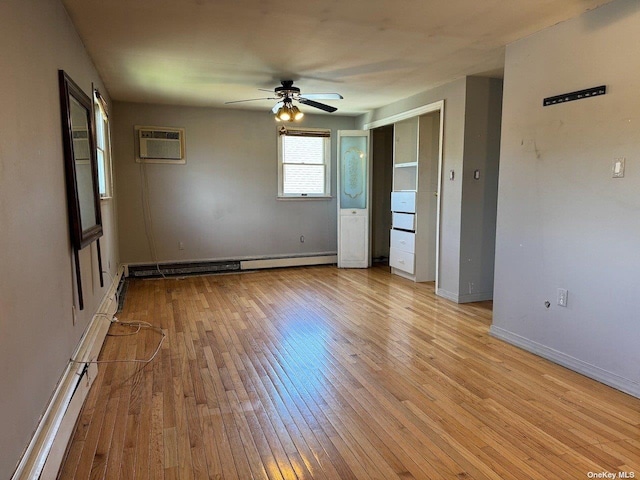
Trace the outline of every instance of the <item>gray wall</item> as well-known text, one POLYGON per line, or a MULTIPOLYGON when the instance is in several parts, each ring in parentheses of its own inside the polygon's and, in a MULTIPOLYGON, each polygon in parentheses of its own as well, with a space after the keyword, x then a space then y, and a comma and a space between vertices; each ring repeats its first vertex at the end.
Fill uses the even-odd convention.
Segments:
POLYGON ((462 183, 460 265, 459 292, 458 301, 462 302, 489 299, 493 297, 494 262, 499 161, 500 157, 500 140, 502 97, 502 80, 478 77, 468 77, 465 116, 465 131, 464 164, 461 181, 462 183), (480 176, 478 180, 474 179, 474 170, 479 170, 480 176))
POLYGON ((640 264, 640 59, 634 52, 640 41, 640 3, 635 0, 619 0, 518 42, 507 47, 497 229, 493 333, 640 397, 640 317, 637 306, 640 264), (542 98, 604 84, 608 87, 607 95, 543 108, 542 98), (626 178, 612 179, 612 164, 615 157, 627 157, 626 178), (556 306, 557 288, 569 289, 567 308, 556 306))
MULTIPOLYGON (((73 318, 74 293, 73 264, 68 224, 57 69, 64 69, 87 94, 91 94, 91 81, 102 87, 97 74, 59 0, 5 0, 0 3, 0 43, 3 47, 0 61, 0 246, 0 386, 0 478, 10 478, 39 421, 74 350, 106 290, 99 287, 95 244, 81 251, 80 256, 84 283, 85 309, 73 318)), ((102 240, 104 267, 115 273, 117 258, 114 224, 113 201, 102 202, 102 215, 105 226, 105 235, 102 240)))
MULTIPOLYGON (((277 200, 277 124, 270 112, 120 103, 114 104, 114 151, 118 198, 121 260, 125 263, 149 262, 153 260, 145 230, 142 203, 142 166, 135 162, 134 125, 186 127, 186 165, 149 164, 145 165, 152 224, 158 262, 215 259, 231 259, 251 257, 336 252, 336 198, 328 200, 277 200), (306 242, 299 242, 302 234, 306 242)), ((337 129, 354 129, 354 118, 331 115, 311 115, 307 108, 306 116, 300 126, 332 129, 332 191, 335 195, 336 166, 335 161, 337 129)))

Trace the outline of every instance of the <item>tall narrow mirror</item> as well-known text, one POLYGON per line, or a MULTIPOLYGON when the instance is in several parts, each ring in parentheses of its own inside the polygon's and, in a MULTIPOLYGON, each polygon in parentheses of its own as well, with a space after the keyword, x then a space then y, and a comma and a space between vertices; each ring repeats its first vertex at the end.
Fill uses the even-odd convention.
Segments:
POLYGON ((66 175, 68 208, 72 243, 78 251, 98 238, 102 235, 102 228, 98 188, 97 165, 94 143, 92 117, 92 106, 90 98, 80 89, 64 71, 60 70, 59 75, 62 120, 66 175))
POLYGON ((101 218, 98 178, 98 172, 94 139, 92 104, 90 99, 64 71, 59 70, 59 82, 63 139, 65 163, 67 197, 71 240, 73 245, 79 310, 83 309, 83 299, 79 251, 96 240, 101 286, 103 286, 99 239, 103 232, 101 218))

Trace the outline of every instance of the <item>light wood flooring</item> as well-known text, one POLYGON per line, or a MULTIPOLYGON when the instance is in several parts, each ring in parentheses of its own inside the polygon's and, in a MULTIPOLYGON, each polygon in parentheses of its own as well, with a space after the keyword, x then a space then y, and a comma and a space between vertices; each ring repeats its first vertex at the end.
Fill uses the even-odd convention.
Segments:
MULTIPOLYGON (((82 412, 60 474, 61 479, 298 479, 587 479, 590 473, 623 472, 640 479, 640 401, 490 337, 491 302, 457 305, 434 295, 433 284, 416 284, 389 274, 387 269, 343 270, 328 266, 173 279, 132 281, 120 321, 146 321, 161 327, 168 335, 156 359, 147 366, 117 362, 102 365, 82 412)), ((148 329, 135 335, 107 337, 100 359, 149 358, 161 336, 148 329)), ((131 330, 114 325, 110 332, 121 335, 131 330)))

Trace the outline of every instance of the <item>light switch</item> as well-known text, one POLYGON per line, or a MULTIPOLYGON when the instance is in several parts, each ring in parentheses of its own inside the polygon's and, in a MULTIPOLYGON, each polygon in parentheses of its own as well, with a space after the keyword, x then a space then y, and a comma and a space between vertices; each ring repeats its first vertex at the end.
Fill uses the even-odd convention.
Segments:
POLYGON ((612 177, 615 178, 622 178, 624 177, 625 165, 625 159, 626 158, 623 157, 619 158, 615 158, 613 164, 612 173, 612 177))
POLYGON ((568 297, 568 293, 567 289, 559 288, 557 290, 557 304, 562 307, 567 307, 568 297))

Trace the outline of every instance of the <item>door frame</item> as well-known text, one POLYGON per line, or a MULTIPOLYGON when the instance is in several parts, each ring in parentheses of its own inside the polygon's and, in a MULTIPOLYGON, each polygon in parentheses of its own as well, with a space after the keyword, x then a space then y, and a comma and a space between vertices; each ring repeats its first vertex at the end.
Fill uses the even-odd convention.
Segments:
POLYGON ((437 111, 441 112, 440 113, 438 161, 437 198, 436 227, 436 262, 435 291, 437 294, 439 288, 440 266, 440 253, 441 223, 442 195, 442 188, 444 129, 445 99, 435 102, 370 122, 364 124, 362 129, 369 130, 384 126, 437 111))

